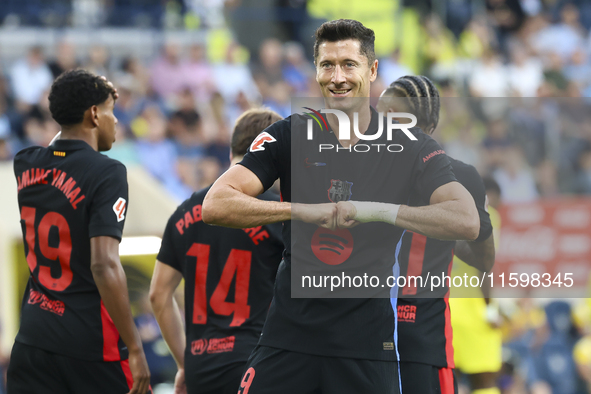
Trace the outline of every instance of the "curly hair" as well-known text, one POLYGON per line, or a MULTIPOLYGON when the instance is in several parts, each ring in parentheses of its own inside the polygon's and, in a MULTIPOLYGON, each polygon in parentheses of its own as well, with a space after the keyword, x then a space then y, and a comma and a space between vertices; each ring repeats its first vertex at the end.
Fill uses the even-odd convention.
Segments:
POLYGON ((49 96, 49 108, 52 116, 55 121, 62 126, 66 126, 78 124, 82 122, 86 110, 94 105, 99 105, 105 102, 110 95, 115 99, 115 92, 105 79, 87 71, 82 69, 77 69, 62 73, 52 84, 49 96))
POLYGON ((315 32, 314 55, 314 62, 316 63, 319 53, 319 46, 324 42, 333 42, 350 39, 357 39, 360 43, 360 52, 367 57, 369 66, 372 65, 376 58, 374 46, 375 40, 375 34, 373 30, 366 27, 359 21, 348 19, 340 19, 323 23, 315 32))
POLYGON ((399 77, 396 81, 391 83, 382 96, 407 98, 409 108, 415 115, 419 117, 420 126, 427 132, 426 128, 430 126, 434 128, 437 126, 439 120, 440 104, 440 98, 439 91, 430 79, 425 76, 407 76, 399 77))

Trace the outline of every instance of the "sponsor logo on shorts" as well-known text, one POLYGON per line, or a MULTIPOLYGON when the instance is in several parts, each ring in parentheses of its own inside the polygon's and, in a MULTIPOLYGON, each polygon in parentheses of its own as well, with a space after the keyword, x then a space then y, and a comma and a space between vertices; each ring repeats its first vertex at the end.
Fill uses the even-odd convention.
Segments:
POLYGON ((44 310, 49 311, 58 315, 61 316, 64 314, 65 309, 65 305, 62 301, 56 300, 51 300, 45 295, 35 290, 31 290, 29 295, 28 304, 34 305, 39 304, 40 308, 44 310))
POLYGON ((394 350, 394 343, 392 342, 383 342, 383 350, 394 350))
POLYGON ((397 309, 397 313, 398 321, 401 322, 415 323, 416 319, 416 309, 417 309, 415 305, 398 305, 397 309))
POLYGON ((202 339, 196 340, 191 343, 191 353, 194 355, 201 355, 206 352, 208 354, 212 354, 228 352, 232 352, 234 348, 235 342, 235 336, 228 336, 230 337, 220 338, 202 339))

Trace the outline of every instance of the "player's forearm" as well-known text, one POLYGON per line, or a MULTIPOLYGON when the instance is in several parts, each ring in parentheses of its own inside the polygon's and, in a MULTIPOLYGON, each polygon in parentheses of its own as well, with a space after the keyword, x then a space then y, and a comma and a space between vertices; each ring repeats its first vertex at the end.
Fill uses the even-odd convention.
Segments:
POLYGON ((495 251, 493 234, 491 233, 490 237, 483 241, 479 242, 461 241, 456 242, 455 251, 455 255, 463 261, 472 266, 482 271, 487 272, 491 271, 494 265, 495 259, 495 251))
POLYGON ((444 240, 473 240, 478 237, 479 229, 479 221, 478 214, 475 207, 464 206, 460 201, 454 200, 450 200, 439 203, 426 206, 416 207, 401 205, 397 213, 396 225, 411 231, 425 235, 429 237, 444 240))
POLYGON ((249 228, 273 223, 286 221, 291 219, 291 204, 286 202, 266 201, 252 197, 237 190, 228 185, 217 187, 213 186, 205 197, 202 207, 202 217, 204 222, 208 224, 216 225, 235 228, 249 228))
POLYGON ((110 261, 91 264, 91 268, 94 279, 104 305, 120 335, 130 352, 143 352, 140 336, 134 323, 130 307, 125 273, 118 260, 112 259, 110 261))
POLYGON ((186 345, 186 339, 181 315, 177 304, 172 295, 159 294, 151 292, 150 297, 153 311, 160 328, 162 335, 170 350, 176 362, 179 369, 184 368, 184 353, 186 345))

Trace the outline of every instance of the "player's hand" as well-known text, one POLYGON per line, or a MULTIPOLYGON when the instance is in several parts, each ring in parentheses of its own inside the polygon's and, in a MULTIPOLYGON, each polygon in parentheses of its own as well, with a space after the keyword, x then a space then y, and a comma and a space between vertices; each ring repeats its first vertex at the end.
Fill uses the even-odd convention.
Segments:
POLYGON ((184 369, 179 369, 175 377, 174 388, 174 394, 187 394, 187 391, 185 379, 185 373, 184 369))
POLYGON ((116 88, 114 86, 112 82, 108 80, 105 76, 101 76, 99 77, 106 81, 109 86, 114 90, 114 94, 113 95, 115 100, 119 98, 119 95, 116 88))
POLYGON ((294 204, 292 206, 292 220, 299 220, 307 223, 311 223, 327 229, 334 230, 337 228, 337 213, 336 204, 332 203, 316 204, 294 204))
POLYGON ((356 207, 352 204, 346 201, 342 201, 337 204, 337 226, 340 228, 351 228, 356 226, 361 223, 354 219, 357 213, 356 207))
POLYGON ((148 392, 150 383, 150 373, 149 369, 143 350, 139 350, 135 351, 129 351, 129 365, 133 379, 133 386, 131 390, 128 394, 144 394, 148 392))

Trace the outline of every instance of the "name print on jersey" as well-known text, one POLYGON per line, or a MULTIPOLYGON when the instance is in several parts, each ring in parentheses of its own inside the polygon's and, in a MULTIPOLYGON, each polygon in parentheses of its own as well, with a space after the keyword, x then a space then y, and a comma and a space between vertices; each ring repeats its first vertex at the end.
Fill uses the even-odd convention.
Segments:
MULTIPOLYGON (((194 206, 191 210, 186 210, 184 217, 178 220, 175 225, 180 235, 183 235, 185 230, 189 228, 192 225, 201 221, 202 221, 201 211, 203 206, 199 204, 194 206)), ((256 227, 242 229, 251 239, 254 244, 257 245, 264 240, 269 238, 269 233, 260 226, 256 227)))
POLYGON ((68 177, 65 171, 54 169, 47 169, 34 168, 23 171, 21 175, 17 177, 18 191, 19 192, 24 188, 39 184, 49 184, 48 178, 51 174, 51 185, 59 189, 67 198, 74 209, 76 210, 78 205, 85 197, 85 195, 78 197, 81 191, 80 187, 76 187, 76 182, 72 177, 68 177))

